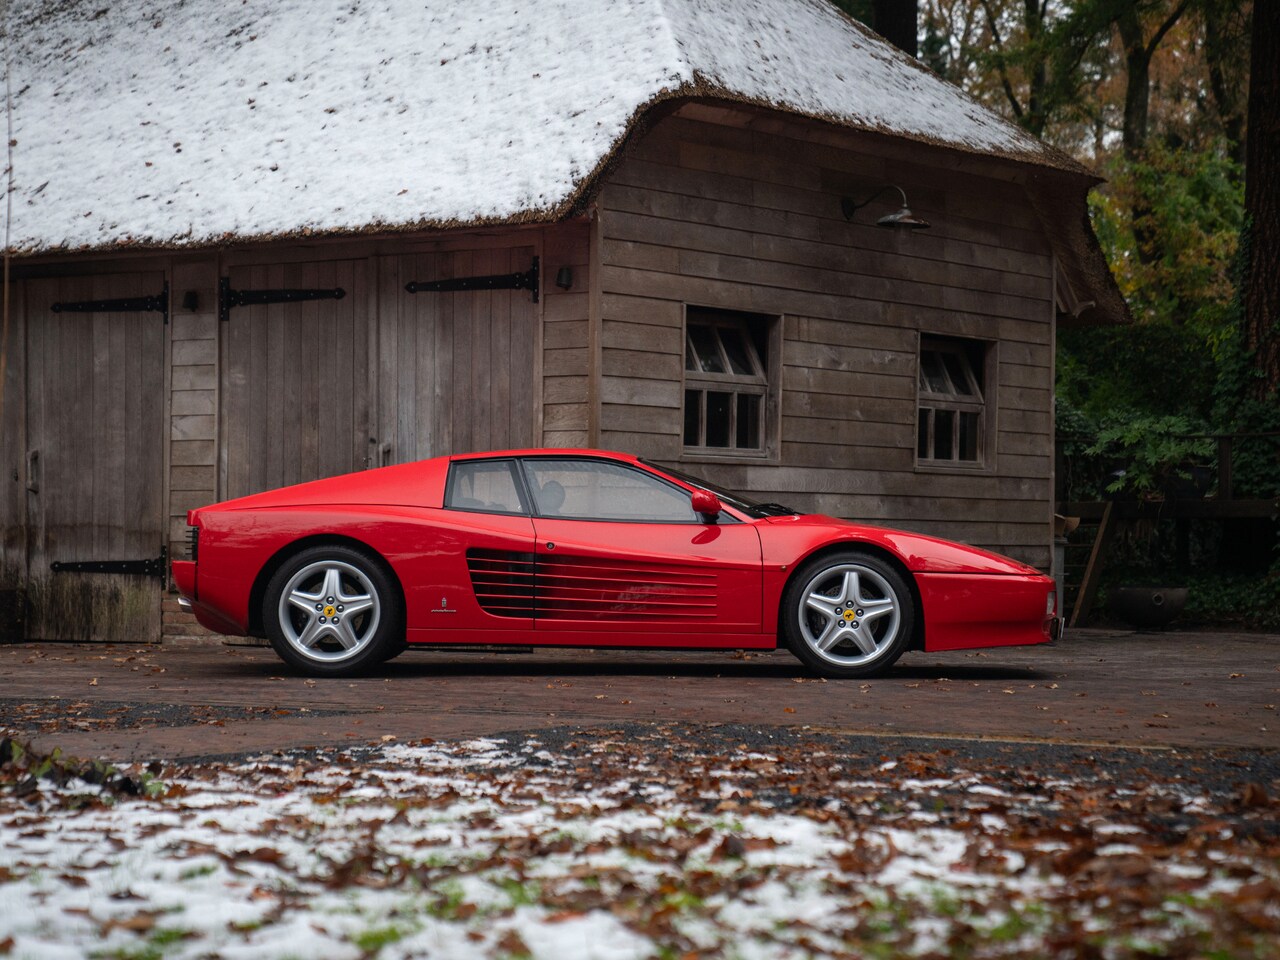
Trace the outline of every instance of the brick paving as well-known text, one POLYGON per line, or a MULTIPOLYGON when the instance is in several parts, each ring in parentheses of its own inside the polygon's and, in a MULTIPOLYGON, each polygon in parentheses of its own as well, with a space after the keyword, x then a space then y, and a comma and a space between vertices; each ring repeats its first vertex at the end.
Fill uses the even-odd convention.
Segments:
POLYGON ((759 654, 538 650, 526 654, 411 650, 374 675, 350 680, 314 680, 291 674, 269 649, 184 642, 151 645, 23 643, 0 646, 0 725, 45 748, 57 747, 77 756, 174 759, 299 747, 460 737, 578 725, 672 721, 696 724, 754 724, 892 737, 914 735, 1156 747, 1273 749, 1280 745, 1280 635, 1079 630, 1055 646, 906 656, 886 677, 865 681, 820 681, 806 675, 798 661, 785 652, 759 654))

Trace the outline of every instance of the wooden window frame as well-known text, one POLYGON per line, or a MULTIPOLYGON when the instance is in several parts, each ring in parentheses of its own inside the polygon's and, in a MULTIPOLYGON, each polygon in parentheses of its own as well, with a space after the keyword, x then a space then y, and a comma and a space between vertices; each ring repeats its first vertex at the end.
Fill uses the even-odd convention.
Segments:
MULTIPOLYGON (((750 375, 689 370, 687 358, 683 366, 680 418, 683 462, 749 461, 772 462, 778 460, 781 375, 781 316, 685 304, 681 344, 687 354, 689 346, 689 327, 693 325, 735 329, 741 332, 750 349, 750 359, 756 371, 750 375), (759 445, 754 447, 710 446, 705 444, 707 424, 706 405, 708 392, 728 393, 734 398, 730 403, 729 440, 736 443, 739 395, 759 396, 759 445), (689 394, 696 391, 699 395, 699 444, 684 444, 684 428, 689 394)), ((717 338, 726 367, 730 366, 721 339, 717 338)))
POLYGON ((990 473, 996 470, 998 342, 979 338, 920 332, 917 346, 916 382, 917 386, 915 428, 913 440, 916 469, 925 472, 990 473), (928 431, 927 449, 935 448, 934 426, 937 411, 954 412, 952 450, 959 452, 960 413, 976 413, 978 427, 977 458, 973 460, 922 456, 920 446, 920 433, 922 428, 928 431), (940 394, 927 391, 921 383, 925 352, 951 353, 962 358, 964 370, 970 378, 969 386, 978 392, 978 398, 960 393, 940 394), (981 350, 980 371, 975 368, 972 350, 981 350))

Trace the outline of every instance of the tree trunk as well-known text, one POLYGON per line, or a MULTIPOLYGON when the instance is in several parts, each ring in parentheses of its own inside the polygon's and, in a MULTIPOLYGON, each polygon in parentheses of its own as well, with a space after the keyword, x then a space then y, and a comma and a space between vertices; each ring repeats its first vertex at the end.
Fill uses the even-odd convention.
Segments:
POLYGON ((1116 20, 1123 47, 1126 64, 1126 90, 1124 106, 1122 140, 1125 158, 1131 161, 1139 159, 1146 144, 1148 127, 1150 82, 1149 77, 1151 56, 1136 8, 1130 5, 1116 20))
POLYGON ((1258 2, 1254 6, 1246 152, 1246 258, 1243 298, 1246 348, 1253 353, 1253 363, 1260 376, 1253 387, 1259 400, 1280 391, 1280 279, 1277 266, 1280 262, 1280 164, 1275 161, 1280 155, 1280 38, 1280 2, 1258 2))
POLYGON ((1026 128, 1036 136, 1042 136, 1048 120, 1045 98, 1045 90, 1047 82, 1047 55, 1041 44, 1043 29, 1043 9, 1038 0, 1024 0, 1024 23, 1027 34, 1028 44, 1035 52, 1035 60, 1030 69, 1028 101, 1025 123, 1026 128))
POLYGON ((1210 4, 1203 11, 1205 34, 1204 55, 1208 70, 1212 95, 1223 125, 1223 133, 1228 143, 1228 155, 1242 170, 1245 164, 1245 117, 1237 80, 1241 55, 1235 19, 1230 24, 1231 30, 1224 30, 1224 18, 1231 15, 1230 11, 1224 10, 1220 4, 1210 4))
POLYGON ((873 0, 874 18, 874 28, 881 36, 913 57, 918 55, 917 27, 918 11, 918 0, 873 0))

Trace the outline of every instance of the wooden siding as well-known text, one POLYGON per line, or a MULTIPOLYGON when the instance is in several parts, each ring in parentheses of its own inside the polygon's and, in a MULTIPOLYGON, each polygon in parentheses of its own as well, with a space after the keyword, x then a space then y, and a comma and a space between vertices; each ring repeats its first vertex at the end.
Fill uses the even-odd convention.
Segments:
POLYGON ((544 270, 542 345, 542 444, 551 447, 584 447, 590 443, 589 372, 591 368, 592 336, 589 305, 593 280, 590 264, 591 225, 583 221, 574 221, 546 229, 542 264, 544 270), (554 280, 562 266, 572 270, 572 285, 567 291, 556 288, 554 280))
POLYGON ((11 318, 3 347, 5 362, 0 372, 0 527, 0 639, 20 639, 22 635, 21 591, 27 575, 26 519, 28 473, 26 419, 26 385, 27 381, 25 283, 13 283, 10 289, 10 306, 11 318))
POLYGON ((186 511, 218 500, 217 414, 218 410, 218 320, 217 307, 219 264, 217 255, 209 254, 175 261, 171 269, 170 372, 170 414, 168 448, 169 491, 167 516, 170 557, 181 558, 187 556, 186 511), (195 293, 195 309, 182 306, 186 293, 195 293))
POLYGON ((1052 256, 1045 236, 1019 185, 946 162, 946 154, 772 117, 762 122, 757 112, 690 105, 657 125, 614 171, 600 196, 601 350, 598 394, 601 444, 689 465, 706 476, 798 507, 917 529, 987 546, 1048 567, 1051 511, 1052 256), (682 441, 683 313, 686 303, 779 316, 783 329, 781 399, 779 455, 749 461, 685 456, 682 441), (921 332, 988 340, 997 352, 996 382, 987 386, 996 411, 984 470, 916 466, 916 357, 921 332), (911 233, 875 228, 875 219, 897 207, 896 197, 886 197, 844 220, 840 196, 864 197, 888 179, 906 189, 913 211, 931 221, 933 229, 911 233))

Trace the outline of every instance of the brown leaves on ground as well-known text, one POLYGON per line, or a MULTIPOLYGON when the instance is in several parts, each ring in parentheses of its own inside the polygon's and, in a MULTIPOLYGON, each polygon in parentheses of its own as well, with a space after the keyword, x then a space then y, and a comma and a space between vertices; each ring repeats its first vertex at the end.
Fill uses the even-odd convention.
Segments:
MULTIPOLYGON (((1168 955, 1259 955, 1280 931, 1280 832, 1276 781, 1248 755, 1106 755, 1092 748, 1041 750, 1025 745, 918 747, 894 741, 754 729, 631 725, 485 741, 378 747, 339 754, 300 754, 134 775, 163 775, 170 786, 152 804, 167 816, 136 826, 125 845, 160 844, 165 856, 215 873, 218 889, 240 889, 244 902, 265 905, 268 928, 323 894, 376 904, 379 897, 417 897, 416 913, 461 928, 489 955, 528 955, 533 938, 525 922, 564 930, 603 915, 668 956, 710 955, 752 940, 756 951, 810 955, 1138 956, 1149 947, 1168 955)), ((43 787, 35 800, 0 793, 1 807, 32 837, 42 828, 38 811, 68 813, 43 787)), ((147 935, 159 914, 147 902, 97 921, 107 933, 147 935)), ((0 884, 25 885, 35 862, 16 859, 0 873, 0 884)), ((80 891, 101 882, 92 869, 67 868, 60 881, 80 891)))

